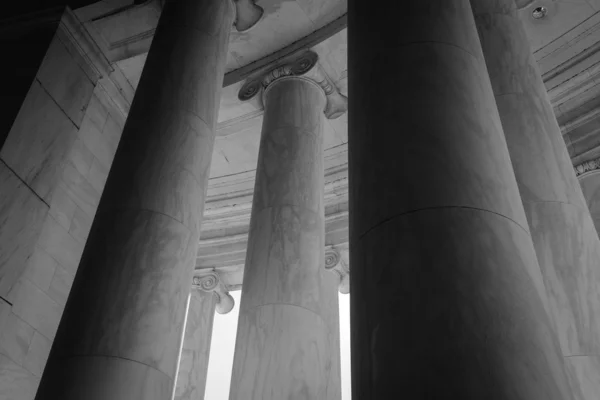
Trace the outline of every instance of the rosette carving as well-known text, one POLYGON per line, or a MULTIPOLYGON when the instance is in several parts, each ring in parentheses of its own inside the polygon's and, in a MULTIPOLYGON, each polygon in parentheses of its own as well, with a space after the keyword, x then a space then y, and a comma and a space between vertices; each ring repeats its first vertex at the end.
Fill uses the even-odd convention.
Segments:
POLYGON ((334 119, 339 117, 347 111, 347 98, 340 93, 318 64, 318 55, 312 51, 306 51, 289 61, 257 76, 248 79, 238 93, 238 98, 242 101, 246 101, 251 99, 255 96, 263 89, 263 93, 271 84, 284 77, 297 76, 301 76, 312 80, 322 88, 327 98, 327 103, 324 113, 328 119, 334 119))
POLYGON ((588 173, 598 170, 600 170, 600 158, 588 161, 574 167, 575 171, 577 177, 580 177, 588 173))
POLYGON ((235 303, 233 297, 230 295, 225 286, 221 281, 219 275, 215 272, 209 272, 207 273, 200 273, 193 276, 193 287, 208 293, 212 293, 217 298, 216 311, 221 314, 225 314, 229 312, 233 309, 235 303))
POLYGON ((350 289, 350 279, 349 268, 340 255, 340 253, 334 248, 330 248, 325 250, 325 269, 334 273, 339 277, 339 283, 338 288, 339 292, 345 294, 349 293, 350 289))

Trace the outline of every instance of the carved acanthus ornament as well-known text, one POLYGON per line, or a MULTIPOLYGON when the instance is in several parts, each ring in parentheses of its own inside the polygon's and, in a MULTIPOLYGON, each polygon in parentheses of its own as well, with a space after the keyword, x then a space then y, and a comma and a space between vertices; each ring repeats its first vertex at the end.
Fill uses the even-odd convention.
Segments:
POLYGON ((230 295, 225 286, 221 281, 219 275, 213 271, 208 272, 197 272, 193 277, 193 282, 192 287, 196 289, 201 290, 208 293, 212 293, 217 298, 216 311, 221 314, 225 314, 229 312, 233 309, 235 303, 233 297, 230 295))
POLYGON ((594 171, 600 170, 600 158, 592 160, 583 163, 574 167, 576 175, 579 178, 590 173, 594 171))
POLYGON ((334 248, 328 248, 325 252, 325 269, 334 273, 338 275, 339 279, 339 283, 338 288, 339 292, 345 294, 349 293, 350 289, 350 275, 349 267, 343 259, 338 251, 334 248))
POLYGON ((339 117, 347 111, 347 97, 341 94, 322 69, 318 63, 318 55, 312 51, 306 51, 292 60, 285 63, 247 80, 240 90, 238 97, 241 101, 246 101, 251 99, 261 91, 265 92, 270 85, 282 78, 289 77, 300 77, 311 80, 322 88, 327 98, 327 103, 324 113, 328 119, 334 119, 339 117))

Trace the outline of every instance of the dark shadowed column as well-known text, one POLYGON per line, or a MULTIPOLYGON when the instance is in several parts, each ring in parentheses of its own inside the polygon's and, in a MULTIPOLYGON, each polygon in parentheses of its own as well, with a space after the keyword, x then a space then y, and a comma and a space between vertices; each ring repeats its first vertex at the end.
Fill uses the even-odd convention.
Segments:
MULTIPOLYGON (((186 301, 189 293, 213 146, 215 125, 229 37, 235 13, 233 2, 222 0, 173 0, 166 2, 100 203, 36 398, 40 400, 165 400, 171 397, 182 332, 186 301)), ((236 25, 247 27, 238 20, 236 25)))
POLYGON ((385 0, 376 5, 360 0, 349 0, 349 99, 350 263, 352 270, 351 321, 353 399, 370 399, 561 400, 571 399, 555 334, 545 309, 543 284, 480 45, 469 0, 427 0, 404 2, 385 0))
MULTIPOLYGON (((323 129, 325 115, 335 117, 346 111, 346 102, 322 76, 305 75, 317 62, 316 53, 309 52, 291 65, 285 65, 270 72, 261 82, 266 88, 264 94, 265 107, 243 283, 230 395, 230 400, 335 399, 336 391, 328 385, 339 384, 333 359, 334 333, 338 305, 335 276, 324 268, 324 210, 323 129), (342 110, 336 109, 332 97, 341 101, 342 110)), ((251 81, 245 87, 253 86, 251 81)))
POLYGON ((597 400, 600 395, 597 391, 600 383, 600 268, 600 242, 550 102, 535 59, 531 52, 528 39, 518 15, 514 0, 471 0, 489 73, 515 173, 547 291, 550 313, 556 325, 562 351, 576 397, 583 400, 597 400))

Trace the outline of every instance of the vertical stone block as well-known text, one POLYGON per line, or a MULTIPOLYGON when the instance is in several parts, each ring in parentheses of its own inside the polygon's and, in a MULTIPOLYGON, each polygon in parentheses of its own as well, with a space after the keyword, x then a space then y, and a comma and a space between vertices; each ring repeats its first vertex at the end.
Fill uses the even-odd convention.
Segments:
POLYGON ((5 400, 33 400, 35 396, 39 383, 39 378, 17 364, 9 358, 0 354, 0 399, 5 400))
POLYGON ((42 198, 49 204, 53 190, 60 176, 60 171, 66 157, 76 138, 77 128, 42 87, 37 81, 34 82, 0 153, 0 158, 24 181, 42 198))
POLYGON ((38 332, 35 332, 32 339, 26 356, 23 365, 26 369, 38 377, 41 376, 50 352, 51 346, 50 340, 42 335, 38 332))
POLYGON ((13 313, 48 338, 53 338, 56 332, 60 318, 62 314, 62 308, 44 292, 29 281, 25 279, 20 279, 9 294, 9 299, 13 304, 13 313))
POLYGON ((24 269, 27 263, 27 259, 31 256, 45 217, 48 211, 48 206, 40 199, 0 161, 0 210, 0 296, 5 297, 24 269))
POLYGON ((22 365, 29 348, 32 339, 34 334, 34 329, 28 324, 11 312, 8 315, 5 320, 0 333, 0 353, 7 356, 20 365, 22 365))
POLYGON ((75 125, 80 126, 95 86, 78 64, 73 55, 69 53, 60 39, 56 36, 51 43, 37 75, 37 79, 75 125))

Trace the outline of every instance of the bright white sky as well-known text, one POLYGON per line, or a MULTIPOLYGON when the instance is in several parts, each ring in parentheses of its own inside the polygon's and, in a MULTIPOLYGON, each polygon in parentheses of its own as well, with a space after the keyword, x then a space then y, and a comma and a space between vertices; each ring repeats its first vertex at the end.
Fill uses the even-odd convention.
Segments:
MULTIPOLYGON (((241 291, 231 292, 236 304, 232 311, 225 315, 215 314, 212 339, 210 354, 205 400, 229 400, 229 390, 238 318, 241 291)), ((341 367, 342 389, 342 400, 351 400, 350 381, 350 348, 349 295, 339 294, 340 314, 341 367)))

